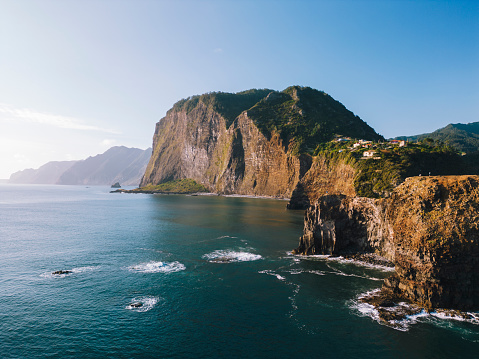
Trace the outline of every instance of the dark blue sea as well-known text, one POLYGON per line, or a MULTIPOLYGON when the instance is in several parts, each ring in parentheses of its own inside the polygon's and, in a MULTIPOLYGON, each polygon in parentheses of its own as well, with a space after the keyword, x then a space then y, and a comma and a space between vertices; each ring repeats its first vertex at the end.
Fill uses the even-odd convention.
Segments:
POLYGON ((426 313, 407 319, 398 329, 380 324, 371 308, 358 304, 357 297, 381 286, 381 280, 392 273, 382 268, 374 268, 343 260, 293 256, 289 252, 297 246, 302 230, 303 216, 302 211, 287 211, 285 201, 231 197, 129 194, 110 194, 108 187, 9 185, 0 185, 0 358, 399 358, 479 358, 479 321, 463 321, 426 313))

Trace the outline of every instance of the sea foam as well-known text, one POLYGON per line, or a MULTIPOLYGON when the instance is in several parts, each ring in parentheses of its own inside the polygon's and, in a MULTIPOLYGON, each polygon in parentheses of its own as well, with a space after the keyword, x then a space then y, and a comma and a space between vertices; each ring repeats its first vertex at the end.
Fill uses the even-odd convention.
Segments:
POLYGON ((279 274, 278 274, 271 270, 262 270, 264 271, 260 271, 257 273, 263 274, 267 274, 275 277, 279 280, 283 281, 287 279, 279 274))
POLYGON ((417 324, 419 322, 426 322, 441 325, 441 322, 451 321, 456 321, 465 322, 476 325, 479 325, 479 313, 444 310, 439 309, 434 312, 428 313, 424 310, 422 310, 415 305, 403 302, 398 303, 392 307, 385 307, 380 309, 390 312, 402 313, 411 312, 417 312, 413 314, 406 315, 400 320, 391 320, 387 321, 381 319, 378 309, 372 305, 361 301, 362 298, 371 296, 380 292, 380 288, 361 294, 356 299, 351 301, 350 309, 352 309, 362 316, 367 316, 381 324, 400 331, 408 331, 411 325, 417 324), (440 321, 438 322, 434 322, 433 318, 440 321))
POLYGON ((182 271, 186 269, 185 265, 177 261, 171 262, 151 261, 146 263, 142 263, 128 267, 129 270, 134 272, 149 273, 170 273, 182 271))
POLYGON ((145 296, 143 297, 137 297, 132 299, 129 305, 128 305, 124 308, 130 310, 137 312, 145 312, 150 310, 154 308, 156 304, 160 301, 160 298, 155 296, 145 296))
POLYGON ((211 253, 203 255, 203 258, 208 260, 209 262, 218 263, 244 262, 251 261, 255 261, 263 258, 262 256, 257 254, 252 253, 243 251, 223 250, 216 250, 211 253))
MULTIPOLYGON (((307 260, 332 261, 341 263, 352 264, 385 272, 391 272, 396 271, 394 267, 378 264, 368 263, 370 262, 355 259, 351 259, 345 258, 341 256, 321 255, 293 255, 294 261, 307 260)), ((288 255, 292 255, 291 252, 288 252, 288 255)))

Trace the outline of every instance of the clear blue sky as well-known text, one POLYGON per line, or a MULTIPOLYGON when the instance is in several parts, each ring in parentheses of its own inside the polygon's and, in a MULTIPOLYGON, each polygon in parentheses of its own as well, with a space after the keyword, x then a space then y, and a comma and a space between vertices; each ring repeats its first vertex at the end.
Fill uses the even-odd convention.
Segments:
POLYGON ((378 1, 236 0, 0 0, 0 178, 8 178, 12 172, 30 167, 37 167, 51 160, 80 159, 103 152, 113 145, 144 148, 150 147, 155 124, 178 99, 212 91, 236 92, 252 88, 283 89, 291 85, 310 86, 328 93, 386 137, 430 132, 451 123, 479 122, 479 1, 378 1))

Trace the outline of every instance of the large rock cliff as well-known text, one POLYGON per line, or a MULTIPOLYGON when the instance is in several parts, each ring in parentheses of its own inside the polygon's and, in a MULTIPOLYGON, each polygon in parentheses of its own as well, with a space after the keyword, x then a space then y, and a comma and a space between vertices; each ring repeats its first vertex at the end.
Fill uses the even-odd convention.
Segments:
POLYGON ((320 165, 307 154, 319 141, 328 141, 339 135, 378 140, 382 138, 370 127, 341 104, 321 91, 295 86, 280 92, 269 90, 252 90, 235 94, 215 93, 198 96, 178 102, 156 126, 153 142, 153 152, 140 186, 155 185, 171 180, 190 178, 200 183, 212 192, 281 197, 291 197, 294 189, 312 166, 326 172, 326 168, 320 165))
POLYGON ((394 249, 392 237, 393 234, 389 223, 385 218, 385 211, 388 204, 382 199, 378 200, 374 199, 341 195, 327 195, 322 197, 305 212, 304 234, 300 239, 299 247, 294 250, 294 254, 315 255, 350 255, 360 253, 376 253, 390 260, 394 260, 394 249))
POLYGON ((468 310, 479 310, 479 176, 445 176, 443 177, 418 177, 407 181, 397 188, 389 203, 387 215, 394 236, 396 275, 385 283, 386 287, 428 308, 454 308, 468 310))
POLYGON ((396 272, 393 276, 385 281, 383 291, 388 291, 419 304, 426 308, 451 308, 467 310, 479 310, 479 176, 445 176, 441 177, 416 177, 407 179, 404 183, 397 187, 390 198, 377 200, 364 198, 343 196, 323 196, 306 212, 304 233, 300 240, 300 244, 294 253, 307 254, 329 254, 376 253, 394 261, 396 272))
POLYGON ((284 150, 282 141, 276 133, 269 140, 262 134, 245 112, 238 116, 230 127, 226 129, 226 120, 218 113, 208 108, 200 102, 192 112, 180 111, 172 111, 158 123, 154 138, 154 151, 140 186, 155 184, 177 179, 191 178, 207 187, 210 191, 228 194, 235 193, 240 194, 290 197, 292 191, 299 179, 301 173, 307 171, 308 162, 284 150))

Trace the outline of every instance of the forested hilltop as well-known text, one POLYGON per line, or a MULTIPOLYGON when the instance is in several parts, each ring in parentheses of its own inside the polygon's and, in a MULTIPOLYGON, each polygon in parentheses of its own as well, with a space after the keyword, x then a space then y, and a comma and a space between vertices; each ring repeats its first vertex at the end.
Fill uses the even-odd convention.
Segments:
POLYGON ((459 123, 455 124, 450 124, 431 133, 422 134, 413 136, 405 136, 395 137, 399 140, 416 141, 422 141, 428 139, 430 139, 436 142, 441 142, 455 148, 456 150, 467 153, 471 153, 479 151, 479 122, 472 122, 474 123, 463 124, 459 123))
POLYGON ((344 105, 324 92, 307 87, 292 86, 280 92, 268 89, 253 89, 236 93, 214 92, 195 96, 178 101, 169 112, 174 111, 184 111, 188 114, 192 113, 201 104, 224 117, 226 127, 229 128, 240 114, 245 111, 264 136, 269 139, 278 134, 287 150, 290 148, 295 154, 308 153, 312 154, 318 144, 332 140, 338 136, 350 136, 370 140, 380 140, 385 139, 352 112, 346 109, 344 105))

